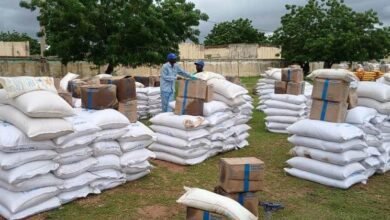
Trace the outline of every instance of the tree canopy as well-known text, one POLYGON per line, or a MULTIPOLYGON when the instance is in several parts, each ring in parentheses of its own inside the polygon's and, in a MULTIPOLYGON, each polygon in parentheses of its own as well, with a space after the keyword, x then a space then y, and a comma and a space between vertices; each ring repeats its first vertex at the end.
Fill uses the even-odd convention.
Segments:
POLYGON ((30 50, 30 54, 33 55, 40 54, 40 46, 39 42, 35 39, 31 37, 26 33, 20 33, 15 31, 11 32, 7 31, 9 32, 0 32, 0 41, 11 42, 29 41, 30 50))
POLYGON ((178 44, 188 39, 198 43, 199 30, 195 28, 201 20, 207 20, 208 16, 195 8, 194 3, 188 3, 184 0, 75 0, 32 0, 30 1, 21 1, 20 6, 33 10, 39 8, 40 12, 38 19, 41 25, 45 27, 45 33, 47 37, 47 41, 50 46, 50 52, 60 57, 63 63, 74 61, 86 60, 98 65, 108 64, 110 69, 120 64, 133 67, 145 64, 160 64, 164 62, 168 53, 178 51, 178 44))
POLYGON ((324 61, 329 66, 334 63, 345 61, 363 61, 375 59, 382 59, 390 54, 390 27, 383 27, 383 25, 379 20, 376 12, 370 10, 363 12, 358 12, 354 11, 341 0, 309 0, 307 4, 303 6, 291 5, 286 5, 288 13, 281 18, 281 22, 282 26, 274 33, 273 41, 282 47, 282 57, 287 60, 296 62, 315 61, 324 61))
POLYGON ((211 32, 207 35, 205 39, 204 44, 208 46, 215 45, 220 45, 236 43, 254 43, 263 44, 267 43, 267 38, 264 33, 259 31, 252 26, 252 21, 248 19, 244 19, 240 18, 240 19, 215 24, 211 32))

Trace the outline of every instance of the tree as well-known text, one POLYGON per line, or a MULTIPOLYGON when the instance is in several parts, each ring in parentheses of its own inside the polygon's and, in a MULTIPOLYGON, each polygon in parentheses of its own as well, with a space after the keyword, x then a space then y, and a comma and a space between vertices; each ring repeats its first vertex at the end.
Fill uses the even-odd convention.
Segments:
POLYGON ((381 59, 389 55, 390 51, 390 28, 382 25, 379 20, 376 12, 370 10, 363 12, 355 12, 341 0, 309 0, 306 6, 286 5, 286 8, 289 12, 281 18, 281 22, 282 26, 274 33, 273 41, 282 47, 282 57, 290 61, 302 63, 306 61, 325 61, 325 66, 330 67, 333 63, 337 63, 343 61, 362 61, 376 59, 381 59))
POLYGON ((224 22, 217 24, 216 23, 211 31, 212 32, 207 35, 205 39, 204 44, 208 46, 211 45, 220 45, 236 43, 255 43, 262 44, 267 43, 267 38, 264 33, 259 31, 252 26, 252 22, 248 19, 244 19, 240 18, 241 19, 224 22))
POLYGON ((33 10, 40 8, 40 15, 38 19, 41 25, 45 27, 45 32, 51 52, 59 56, 64 64, 73 61, 87 60, 97 65, 109 64, 106 72, 111 73, 114 67, 120 64, 134 67, 145 64, 160 64, 165 61, 166 54, 178 51, 178 44, 188 39, 197 42, 200 31, 194 27, 199 25, 199 20, 207 20, 208 16, 195 8, 194 3, 188 3, 184 0, 75 0, 31 0, 31 2, 21 1, 20 6, 33 10))
POLYGON ((0 41, 10 42, 14 42, 29 41, 30 51, 30 53, 31 55, 40 54, 40 46, 39 42, 35 39, 27 35, 27 33, 20 33, 15 31, 11 32, 7 31, 9 32, 0 32, 0 41))

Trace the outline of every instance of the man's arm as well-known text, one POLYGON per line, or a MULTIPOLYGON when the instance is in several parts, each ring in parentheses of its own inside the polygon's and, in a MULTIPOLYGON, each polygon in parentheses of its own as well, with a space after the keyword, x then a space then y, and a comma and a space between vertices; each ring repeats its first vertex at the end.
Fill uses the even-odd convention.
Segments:
POLYGON ((169 71, 167 67, 165 66, 164 65, 161 71, 161 74, 164 80, 167 81, 173 81, 175 80, 175 76, 174 76, 170 74, 169 75, 169 71))
POLYGON ((186 78, 193 79, 191 78, 195 78, 193 76, 182 69, 180 69, 182 68, 178 66, 176 67, 177 69, 177 73, 182 76, 186 78))

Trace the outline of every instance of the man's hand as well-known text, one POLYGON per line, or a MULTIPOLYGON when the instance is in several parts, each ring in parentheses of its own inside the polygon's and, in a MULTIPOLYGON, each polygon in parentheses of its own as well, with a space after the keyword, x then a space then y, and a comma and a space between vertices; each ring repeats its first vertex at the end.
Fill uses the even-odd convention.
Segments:
POLYGON ((191 78, 191 80, 197 80, 198 78, 192 75, 191 78))

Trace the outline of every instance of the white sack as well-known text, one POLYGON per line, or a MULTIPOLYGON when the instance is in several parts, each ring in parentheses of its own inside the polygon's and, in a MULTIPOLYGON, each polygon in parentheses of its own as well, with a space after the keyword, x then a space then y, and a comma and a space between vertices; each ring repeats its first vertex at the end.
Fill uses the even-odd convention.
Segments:
POLYGON ((152 123, 158 125, 166 126, 175 128, 187 130, 196 129, 202 128, 208 125, 208 122, 202 117, 198 116, 182 115, 180 116, 175 114, 171 112, 165 112, 167 113, 162 113, 151 118, 150 121, 152 123))
POLYGON ((10 170, 1 170, 0 168, 0 180, 9 184, 14 184, 22 182, 39 175, 47 174, 51 171, 56 170, 59 166, 60 165, 51 161, 35 161, 33 162, 27 163, 25 164, 10 170))
POLYGON ((51 150, 37 150, 33 151, 24 152, 12 153, 6 153, 0 152, 0 169, 7 170, 14 168, 15 168, 24 164, 35 161, 50 160, 56 157, 57 153, 55 151, 51 150))
POLYGON ((285 109, 269 108, 267 108, 263 110, 264 113, 269 116, 285 116, 300 117, 304 116, 306 113, 306 111, 304 110, 297 111, 285 109))
POLYGON ((73 74, 75 73, 68 72, 60 81, 60 88, 65 91, 67 91, 69 82, 79 77, 79 75, 77 74, 73 74))
POLYGON ((66 135, 73 131, 71 124, 63 119, 55 118, 31 118, 27 116, 15 108, 11 106, 7 105, 0 105, 0 120, 9 122, 19 129, 24 133, 31 139, 36 141, 47 140, 66 135))
POLYGON ((19 77, 0 77, 0 83, 6 91, 7 93, 8 98, 13 98, 21 95, 28 92, 42 90, 49 91, 57 94, 57 90, 54 85, 54 79, 51 77, 35 77, 21 76, 19 77))
POLYGON ((90 169, 97 164, 97 160, 94 158, 88 158, 88 159, 75 163, 72 164, 62 165, 56 170, 55 169, 54 174, 58 177, 63 179, 75 177, 85 172, 90 169))
POLYGON ((92 172, 95 171, 107 169, 114 169, 121 170, 120 159, 118 156, 114 155, 105 155, 103 156, 96 157, 97 162, 98 163, 88 170, 92 172))
POLYGON ((293 116, 269 116, 265 117, 265 119, 267 122, 274 122, 281 123, 292 124, 300 120, 301 118, 293 116))
POLYGON ((96 110, 77 109, 78 115, 83 116, 81 117, 86 117, 88 121, 94 124, 102 129, 117 129, 122 128, 128 126, 130 122, 129 121, 126 116, 125 116, 121 113, 113 109, 97 110, 96 110))
POLYGON ((93 149, 93 154, 95 157, 102 156, 108 154, 113 154, 119 156, 123 155, 122 154, 121 148, 118 142, 116 141, 105 141, 101 142, 96 142, 91 145, 92 151, 93 149))
POLYGON ((390 115, 390 102, 384 102, 386 103, 379 102, 373 99, 367 98, 359 98, 358 100, 358 104, 359 106, 363 106, 376 109, 378 112, 383 114, 390 115))
POLYGON ((389 102, 390 100, 390 86, 385 84, 378 83, 376 82, 363 81, 359 83, 359 85, 357 91, 359 98, 370 98, 380 102, 389 102))
POLYGON ((131 123, 131 124, 127 126, 128 132, 121 136, 122 137, 118 140, 121 141, 132 141, 147 140, 154 139, 155 137, 154 132, 149 128, 142 123, 141 122, 137 122, 135 123, 131 123))
POLYGON ((126 167, 131 167, 131 165, 135 164, 140 163, 149 159, 150 158, 155 158, 155 154, 149 150, 145 149, 139 149, 141 150, 137 150, 125 153, 120 159, 121 166, 125 168, 126 167))
POLYGON ((76 189, 78 189, 84 186, 88 185, 92 182, 100 178, 100 177, 89 172, 85 172, 77 176, 64 180, 64 184, 59 188, 63 191, 72 191, 76 189))
POLYGON ((239 96, 233 99, 229 99, 220 94, 216 93, 214 93, 213 98, 214 100, 223 102, 229 106, 238 106, 244 104, 246 102, 244 98, 241 96, 239 96))
POLYGON ((19 192, 30 191, 36 189, 52 186, 59 187, 63 185, 64 181, 60 179, 55 177, 53 174, 49 173, 50 174, 39 175, 35 177, 26 180, 22 182, 11 184, 9 184, 0 180, 0 188, 15 192, 19 192))
POLYGON ((81 188, 74 191, 67 192, 63 192, 61 193, 57 196, 61 203, 64 204, 70 202, 79 198, 84 198, 88 196, 90 194, 100 194, 100 190, 96 189, 98 188, 93 188, 89 186, 85 186, 81 188))
POLYGON ((327 122, 316 120, 304 119, 306 120, 301 120, 287 128, 288 132, 292 134, 296 134, 300 136, 310 137, 334 142, 343 142, 357 138, 362 138, 365 134, 358 128, 349 124, 343 123, 335 123, 327 122))
POLYGON ((97 138, 94 140, 95 142, 108 141, 113 141, 118 139, 128 132, 128 128, 126 127, 122 128, 114 129, 110 129, 102 130, 96 133, 97 138))
POLYGON ((170 136, 179 138, 190 141, 193 140, 205 137, 209 135, 209 133, 205 128, 194 130, 189 131, 173 128, 165 126, 155 125, 151 125, 150 128, 156 132, 163 134, 169 135, 170 136))
POLYGON ((351 72, 347 70, 343 69, 317 69, 319 70, 314 70, 310 75, 306 76, 311 79, 319 78, 332 79, 339 80, 343 80, 347 82, 358 81, 360 80, 351 72))
POLYGON ((63 165, 65 164, 69 164, 81 161, 86 159, 92 156, 93 152, 91 148, 87 147, 83 147, 83 148, 78 149, 63 153, 58 154, 54 159, 55 162, 63 165))
POLYGON ((211 144, 209 140, 206 138, 202 138, 190 141, 188 141, 178 138, 170 136, 163 134, 156 133, 157 141, 159 143, 170 146, 183 149, 187 148, 191 148, 200 146, 204 146, 204 145, 208 146, 211 144))
POLYGON ((128 152, 136 150, 138 150, 146 148, 154 142, 155 141, 151 139, 149 140, 144 140, 129 142, 120 142, 120 146, 123 152, 128 152))
POLYGON ((200 147, 187 149, 182 149, 164 145, 163 144, 153 143, 148 149, 152 151, 162 152, 173 155, 177 157, 179 157, 183 159, 190 159, 200 157, 206 154, 210 150, 205 148, 200 147))
POLYGON ((189 188, 185 187, 186 193, 177 200, 177 203, 181 204, 186 206, 217 213, 227 217, 231 219, 244 220, 255 220, 259 219, 242 206, 236 201, 227 197, 201 189, 197 188, 189 188))

